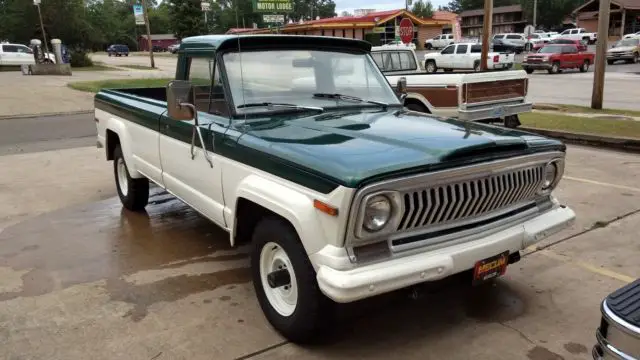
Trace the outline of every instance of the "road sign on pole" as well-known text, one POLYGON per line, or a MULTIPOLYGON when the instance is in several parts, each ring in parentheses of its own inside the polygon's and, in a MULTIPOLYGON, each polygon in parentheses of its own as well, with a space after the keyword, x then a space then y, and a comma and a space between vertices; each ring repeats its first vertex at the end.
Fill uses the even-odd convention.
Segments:
POLYGON ((528 37, 535 32, 535 27, 532 25, 527 25, 524 29, 524 33, 526 37, 528 37))
POLYGON ((400 21, 399 28, 399 34, 398 34, 402 42, 405 44, 411 43, 413 39, 414 33, 414 27, 412 21, 408 18, 404 18, 400 21))
POLYGON ((144 15, 143 11, 143 7, 142 4, 134 4, 133 7, 135 22, 136 25, 145 25, 144 15))

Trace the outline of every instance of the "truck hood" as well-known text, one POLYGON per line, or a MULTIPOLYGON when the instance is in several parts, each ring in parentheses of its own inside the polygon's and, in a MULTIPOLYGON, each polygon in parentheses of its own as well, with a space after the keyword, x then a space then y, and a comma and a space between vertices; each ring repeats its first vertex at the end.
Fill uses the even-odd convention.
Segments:
POLYGON ((419 113, 397 110, 350 109, 320 114, 316 116, 293 119, 278 117, 263 121, 253 120, 238 141, 239 147, 249 147, 303 171, 311 172, 347 187, 358 187, 371 181, 401 174, 407 175, 412 173, 430 171, 511 156, 527 154, 540 151, 559 150, 564 151, 565 147, 561 142, 521 131, 477 123, 441 118, 419 113))

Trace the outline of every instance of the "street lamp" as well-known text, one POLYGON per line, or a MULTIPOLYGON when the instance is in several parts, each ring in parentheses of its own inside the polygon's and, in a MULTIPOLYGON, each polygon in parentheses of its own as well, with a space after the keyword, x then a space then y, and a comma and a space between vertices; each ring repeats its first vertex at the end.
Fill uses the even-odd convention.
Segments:
POLYGON ((37 8, 41 27, 44 43, 46 54, 49 54, 47 40, 45 31, 41 14, 40 7, 41 0, 33 0, 34 4, 37 8))

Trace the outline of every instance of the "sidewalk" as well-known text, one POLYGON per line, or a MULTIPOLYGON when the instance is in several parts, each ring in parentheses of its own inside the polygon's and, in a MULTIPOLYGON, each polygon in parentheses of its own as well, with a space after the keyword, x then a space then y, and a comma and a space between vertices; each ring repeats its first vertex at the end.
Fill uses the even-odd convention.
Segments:
POLYGON ((2 99, 2 106, 0 106, 0 120, 2 117, 19 116, 33 114, 52 114, 85 111, 93 111, 93 94, 74 90, 67 87, 68 82, 97 80, 119 78, 164 77, 168 76, 165 71, 147 70, 126 70, 121 71, 75 71, 72 76, 33 76, 23 75, 20 71, 0 72, 0 83, 6 84, 0 88, 0 99, 2 99))

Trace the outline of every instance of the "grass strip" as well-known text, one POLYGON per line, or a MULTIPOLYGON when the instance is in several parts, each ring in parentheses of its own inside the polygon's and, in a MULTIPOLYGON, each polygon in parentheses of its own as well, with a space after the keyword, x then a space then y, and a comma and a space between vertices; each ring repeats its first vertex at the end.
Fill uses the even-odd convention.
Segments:
POLYGON ((554 130, 582 133, 604 136, 614 136, 640 139, 640 121, 609 119, 599 119, 558 114, 532 112, 519 115, 522 125, 526 127, 554 130))
POLYGON ((112 79, 93 81, 86 81, 70 82, 67 86, 73 89, 81 91, 96 93, 102 89, 133 88, 158 87, 164 87, 173 78, 136 78, 132 79, 112 79))
POLYGON ((589 107, 585 106, 574 105, 560 104, 552 104, 536 103, 534 108, 542 110, 550 110, 569 113, 577 113, 600 114, 623 115, 627 116, 640 117, 640 111, 619 109, 593 109, 589 107))

